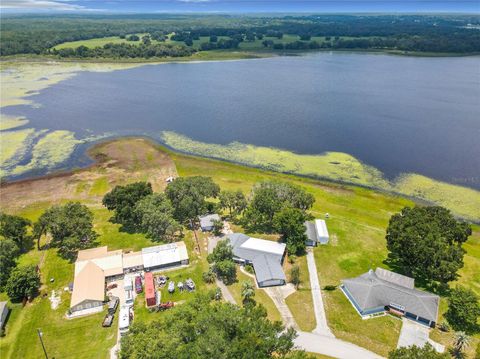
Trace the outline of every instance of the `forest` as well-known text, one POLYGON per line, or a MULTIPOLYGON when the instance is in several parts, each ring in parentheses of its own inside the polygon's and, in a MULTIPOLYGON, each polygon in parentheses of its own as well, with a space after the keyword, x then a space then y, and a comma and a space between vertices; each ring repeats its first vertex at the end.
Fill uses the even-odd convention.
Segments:
POLYGON ((363 49, 437 53, 468 54, 480 52, 480 20, 478 16, 470 15, 316 15, 278 16, 184 15, 154 14, 150 15, 57 15, 53 16, 31 15, 2 15, 0 55, 34 54, 62 57, 117 58, 139 58, 188 56, 197 51, 237 49, 239 44, 260 40, 262 44, 254 50, 271 51, 321 49, 363 49), (148 39, 130 44, 108 44, 92 49, 71 49, 67 51, 55 51, 54 46, 67 42, 115 36, 122 38, 130 37, 134 40, 140 40, 136 34, 148 34, 148 39), (280 41, 284 35, 295 35, 299 39, 291 42, 280 41), (193 42, 201 37, 209 37, 209 41, 205 41, 194 49, 193 42), (164 44, 169 35, 175 46, 164 44), (322 37, 323 41, 313 40, 312 37, 322 37))

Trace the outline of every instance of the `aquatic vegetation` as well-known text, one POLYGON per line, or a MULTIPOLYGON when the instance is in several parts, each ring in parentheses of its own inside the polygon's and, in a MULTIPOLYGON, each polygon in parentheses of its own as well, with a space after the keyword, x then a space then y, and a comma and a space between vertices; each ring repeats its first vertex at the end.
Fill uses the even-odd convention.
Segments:
POLYGON ((54 131, 47 134, 38 141, 34 146, 32 150, 32 157, 28 164, 16 166, 11 172, 11 174, 18 175, 36 169, 51 169, 55 167, 68 159, 73 152, 76 145, 82 142, 74 137, 73 132, 67 131, 54 131))
POLYGON ((370 187, 413 197, 447 207, 457 215, 475 221, 480 220, 480 191, 439 181, 423 176, 415 174, 405 174, 391 182, 384 178, 382 172, 375 168, 364 164, 349 154, 336 152, 329 152, 317 155, 302 155, 279 149, 236 143, 222 145, 199 142, 173 132, 162 132, 162 140, 168 146, 176 150, 192 154, 220 159, 276 171, 308 176, 370 187))
POLYGON ((13 118, 2 115, 0 118, 0 131, 8 130, 22 126, 28 123, 29 122, 27 119, 23 118, 13 118))
POLYGON ((0 132, 0 173, 2 176, 7 174, 6 169, 10 167, 15 165, 23 156, 27 151, 29 142, 32 140, 33 135, 35 131, 34 129, 23 129, 25 130, 9 131, 4 131, 0 132))
POLYGON ((373 167, 364 164, 349 154, 337 152, 328 152, 317 155, 304 155, 273 148, 242 144, 237 142, 226 145, 221 145, 199 142, 173 132, 162 132, 162 139, 166 145, 175 149, 189 153, 221 159, 280 172, 291 173, 340 181, 367 186, 373 186, 381 188, 389 187, 389 182, 382 178, 382 173, 373 167))

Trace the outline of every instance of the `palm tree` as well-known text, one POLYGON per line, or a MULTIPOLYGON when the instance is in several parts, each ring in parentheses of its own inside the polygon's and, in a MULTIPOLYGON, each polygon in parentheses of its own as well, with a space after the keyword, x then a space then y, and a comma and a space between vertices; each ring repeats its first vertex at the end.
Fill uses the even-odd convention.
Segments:
POLYGON ((243 303, 251 302, 252 301, 254 296, 255 296, 255 291, 254 287, 250 281, 245 281, 243 282, 242 283, 241 290, 241 294, 243 299, 243 303))
POLYGON ((470 337, 464 332, 456 332, 454 336, 454 340, 453 347, 450 351, 451 355, 456 359, 462 359, 465 357, 464 350, 469 346, 470 342, 470 337))
POLYGON ((465 332, 461 331, 460 332, 456 332, 454 338, 454 348, 460 352, 462 352, 467 348, 469 347, 471 338, 465 332))

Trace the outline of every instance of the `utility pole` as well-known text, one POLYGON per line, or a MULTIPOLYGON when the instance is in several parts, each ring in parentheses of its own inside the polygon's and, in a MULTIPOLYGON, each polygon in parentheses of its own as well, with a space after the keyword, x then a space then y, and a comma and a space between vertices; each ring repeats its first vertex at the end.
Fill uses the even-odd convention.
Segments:
POLYGON ((43 335, 42 331, 38 328, 37 331, 39 337, 44 353, 46 359, 48 359, 48 357, 44 344, 43 339, 43 335))

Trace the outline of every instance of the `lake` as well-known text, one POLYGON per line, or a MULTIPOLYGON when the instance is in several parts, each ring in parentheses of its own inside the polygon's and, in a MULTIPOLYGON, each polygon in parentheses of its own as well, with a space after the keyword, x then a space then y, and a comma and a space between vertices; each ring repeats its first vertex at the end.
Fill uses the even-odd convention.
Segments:
POLYGON ((159 140, 162 131, 173 131, 203 142, 225 144, 235 141, 262 146, 270 146, 305 154, 319 154, 326 151, 345 152, 381 170, 389 179, 401 173, 417 173, 448 182, 480 189, 480 57, 424 58, 355 53, 317 53, 304 56, 279 57, 255 60, 150 65, 104 73, 80 72, 74 77, 47 88, 30 97, 38 106, 21 105, 2 108, 4 114, 28 117, 31 127, 74 131, 79 139, 93 135, 146 135, 159 140))

